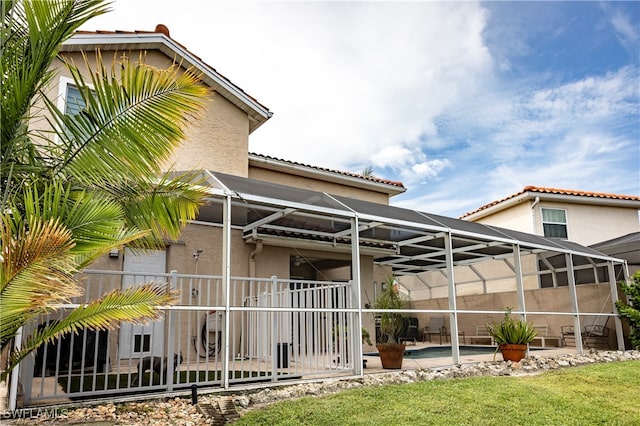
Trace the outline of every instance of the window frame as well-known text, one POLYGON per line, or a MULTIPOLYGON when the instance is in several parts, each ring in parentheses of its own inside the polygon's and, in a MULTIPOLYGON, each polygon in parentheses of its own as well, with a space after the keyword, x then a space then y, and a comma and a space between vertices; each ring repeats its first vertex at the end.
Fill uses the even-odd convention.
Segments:
POLYGON ((550 238, 559 238, 567 240, 569 239, 568 213, 567 208, 548 207, 540 207, 540 213, 542 228, 542 236, 550 238), (546 235, 545 229, 545 225, 563 225, 565 228, 565 237, 555 237, 546 235), (557 222, 545 220, 544 210, 555 211, 560 211, 564 212, 564 222, 557 222))

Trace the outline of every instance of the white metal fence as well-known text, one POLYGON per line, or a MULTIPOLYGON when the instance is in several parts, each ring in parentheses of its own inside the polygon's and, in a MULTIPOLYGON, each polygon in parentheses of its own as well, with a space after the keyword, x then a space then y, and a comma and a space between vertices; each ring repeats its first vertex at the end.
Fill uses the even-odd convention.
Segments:
MULTIPOLYGON (((229 388, 239 384, 261 381, 275 382, 283 380, 355 375, 353 351, 360 351, 360 333, 349 333, 357 323, 358 310, 352 307, 350 283, 339 282, 286 280, 279 279, 231 278, 227 295, 221 277, 171 273, 150 275, 127 272, 84 271, 82 275, 86 290, 85 295, 57 312, 61 316, 75 305, 85 303, 109 291, 152 281, 165 284, 178 292, 178 303, 163 310, 160 319, 141 325, 122 323, 114 330, 97 332, 90 330, 64 336, 44 346, 21 364, 20 375, 24 388, 24 405, 139 394, 148 392, 159 393, 175 391, 193 386, 229 388)), ((43 318, 32 328, 60 318, 52 315, 43 318)))

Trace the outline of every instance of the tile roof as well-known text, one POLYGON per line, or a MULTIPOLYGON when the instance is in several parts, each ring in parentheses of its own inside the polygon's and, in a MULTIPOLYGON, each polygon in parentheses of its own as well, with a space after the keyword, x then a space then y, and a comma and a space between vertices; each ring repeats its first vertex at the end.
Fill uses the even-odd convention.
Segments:
POLYGON ((157 24, 155 31, 139 30, 96 30, 92 31, 82 30, 78 30, 73 34, 98 35, 104 35, 123 34, 127 35, 144 34, 162 34, 171 39, 174 43, 212 70, 222 78, 232 85, 246 96, 268 111, 268 108, 262 104, 256 99, 250 95, 234 83, 228 78, 206 63, 202 58, 191 51, 185 46, 170 36, 170 33, 168 28, 162 24, 157 24))
POLYGON ((531 186, 526 186, 523 190, 519 192, 498 200, 493 201, 478 208, 462 215, 458 218, 463 218, 487 209, 508 200, 529 192, 536 193, 562 195, 596 198, 607 199, 611 199, 633 201, 640 201, 640 196, 606 193, 592 192, 586 191, 551 188, 531 186))
POLYGON ((325 168, 287 160, 255 153, 250 153, 250 155, 259 157, 270 160, 281 162, 290 165, 303 167, 318 171, 332 173, 344 176, 366 180, 372 182, 394 186, 398 188, 405 189, 405 187, 402 182, 384 179, 373 176, 366 176, 350 172, 343 171, 325 168))

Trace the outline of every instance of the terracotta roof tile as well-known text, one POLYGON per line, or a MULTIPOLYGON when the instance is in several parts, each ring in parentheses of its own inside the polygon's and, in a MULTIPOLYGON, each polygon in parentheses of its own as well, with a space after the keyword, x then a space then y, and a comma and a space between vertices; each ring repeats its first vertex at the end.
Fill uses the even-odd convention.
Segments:
POLYGON ((587 191, 540 187, 532 186, 527 186, 521 191, 501 199, 493 201, 474 210, 466 213, 460 216, 461 219, 489 208, 528 192, 553 194, 560 195, 567 195, 585 197, 611 199, 635 201, 640 201, 640 196, 607 193, 591 192, 587 191))
POLYGON ((297 162, 291 161, 265 155, 254 153, 250 153, 250 155, 256 156, 270 160, 286 163, 291 165, 295 165, 320 171, 333 173, 345 176, 367 180, 372 182, 390 185, 400 188, 405 188, 402 182, 389 180, 380 178, 373 176, 364 176, 360 174, 349 172, 331 169, 319 167, 297 162))

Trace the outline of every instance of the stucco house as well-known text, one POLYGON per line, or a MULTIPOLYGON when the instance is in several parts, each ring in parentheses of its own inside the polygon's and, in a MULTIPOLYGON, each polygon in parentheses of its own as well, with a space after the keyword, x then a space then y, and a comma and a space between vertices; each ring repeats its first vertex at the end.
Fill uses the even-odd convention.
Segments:
MULTIPOLYGON (((621 324, 614 312, 616 273, 625 262, 571 241, 545 238, 528 229, 501 228, 388 205, 390 198, 405 191, 403 183, 308 165, 248 152, 249 137, 273 116, 270 110, 171 37, 167 28, 159 24, 155 31, 114 31, 80 32, 64 44, 61 55, 79 62, 83 52, 91 59, 99 48, 104 59, 114 52, 136 58, 143 54, 149 64, 163 68, 175 63, 196 68, 213 92, 204 117, 190 126, 188 137, 169 162, 178 170, 201 170, 211 195, 195 220, 186 226, 178 241, 166 241, 165 250, 137 254, 125 249, 107 255, 83 272, 87 294, 73 302, 82 303, 112 288, 122 288, 150 281, 160 281, 180 292, 180 300, 157 321, 145 325, 124 324, 107 335, 72 337, 64 353, 61 342, 20 366, 26 405, 63 400, 71 395, 90 397, 145 391, 167 392, 196 385, 225 388, 250 382, 307 379, 363 375, 361 326, 375 336, 375 310, 370 306, 389 277, 394 277, 406 301, 405 315, 418 321, 417 339, 432 317, 446 317, 445 341, 450 341, 451 363, 460 363, 459 344, 489 320, 501 317, 506 306, 549 329, 549 336, 560 336, 560 325, 571 324, 580 330, 588 313, 610 320, 608 346, 624 347, 621 324), (160 360, 161 371, 158 383, 140 379, 148 358, 160 360), (552 287, 540 286, 540 275, 551 277, 552 287), (555 269, 540 272, 539 263, 552 262, 555 269)), ((56 65, 60 77, 51 84, 49 95, 66 107, 75 90, 61 63, 56 65)), ((578 332, 575 344, 577 351, 583 351, 583 342, 578 332)), ((623 204, 636 200, 614 200, 623 204)), ((365 352, 376 348, 364 345, 365 352)))
POLYGON ((482 206, 461 216, 463 220, 497 226, 548 237, 567 239, 585 245, 590 246, 604 253, 627 260, 631 274, 640 268, 640 262, 638 258, 640 227, 640 196, 527 186, 523 190, 482 206))

